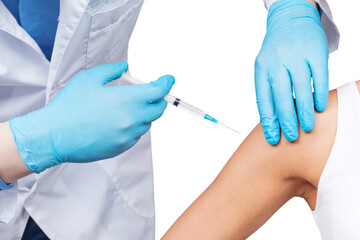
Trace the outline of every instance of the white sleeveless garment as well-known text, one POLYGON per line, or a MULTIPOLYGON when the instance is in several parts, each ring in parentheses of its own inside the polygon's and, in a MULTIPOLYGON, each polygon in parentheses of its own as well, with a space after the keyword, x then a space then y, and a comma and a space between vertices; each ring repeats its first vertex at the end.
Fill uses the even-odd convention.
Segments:
POLYGON ((338 97, 338 113, 337 132, 334 144, 329 158, 324 169, 319 182, 316 207, 313 213, 314 217, 319 229, 323 240, 360 240, 360 96, 355 82, 351 82, 337 89, 338 97))

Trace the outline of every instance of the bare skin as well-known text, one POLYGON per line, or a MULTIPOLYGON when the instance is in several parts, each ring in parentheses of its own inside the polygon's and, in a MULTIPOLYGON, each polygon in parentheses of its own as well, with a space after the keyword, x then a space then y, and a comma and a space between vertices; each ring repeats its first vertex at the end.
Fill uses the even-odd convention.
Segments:
POLYGON ((9 122, 5 122, 0 124, 0 178, 6 183, 10 183, 28 175, 32 173, 28 168, 21 158, 17 148, 15 142, 14 138, 9 126, 9 122))
MULTIPOLYGON (((291 143, 283 137, 278 145, 272 146, 265 141, 260 123, 254 129, 237 150, 211 185, 201 195, 182 215, 161 239, 180 240, 184 239, 210 240, 245 239, 259 228, 282 206, 293 197, 300 197, 305 199, 312 210, 315 210, 318 184, 321 175, 331 151, 337 130, 337 94, 335 90, 329 92, 329 101, 327 109, 322 113, 316 113, 314 130, 309 133, 301 131, 298 141, 291 143)), ((359 90, 360 82, 356 82, 359 90)))

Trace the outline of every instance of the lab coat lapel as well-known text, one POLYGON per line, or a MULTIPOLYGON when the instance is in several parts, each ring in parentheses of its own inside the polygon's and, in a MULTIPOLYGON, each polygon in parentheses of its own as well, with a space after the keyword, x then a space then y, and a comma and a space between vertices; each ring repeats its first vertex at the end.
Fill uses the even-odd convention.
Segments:
POLYGON ((0 122, 9 120, 12 117, 19 116, 40 108, 44 106, 45 102, 45 90, 49 66, 49 62, 46 58, 37 44, 23 28, 19 26, 16 20, 0 0, 0 90, 0 122))
POLYGON ((60 12, 58 26, 54 46, 50 67, 46 95, 46 102, 50 101, 54 88, 54 83, 57 75, 62 73, 58 73, 59 67, 63 59, 64 54, 67 50, 69 43, 71 40, 89 3, 89 0, 60 0, 60 12))

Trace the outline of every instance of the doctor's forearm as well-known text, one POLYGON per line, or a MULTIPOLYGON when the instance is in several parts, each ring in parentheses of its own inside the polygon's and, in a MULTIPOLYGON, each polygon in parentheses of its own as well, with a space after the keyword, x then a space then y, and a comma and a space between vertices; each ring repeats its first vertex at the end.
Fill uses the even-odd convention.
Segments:
POLYGON ((0 177, 5 183, 10 183, 28 175, 32 173, 28 168, 21 158, 17 148, 15 142, 14 138, 9 126, 9 121, 4 123, 0 123, 0 177))

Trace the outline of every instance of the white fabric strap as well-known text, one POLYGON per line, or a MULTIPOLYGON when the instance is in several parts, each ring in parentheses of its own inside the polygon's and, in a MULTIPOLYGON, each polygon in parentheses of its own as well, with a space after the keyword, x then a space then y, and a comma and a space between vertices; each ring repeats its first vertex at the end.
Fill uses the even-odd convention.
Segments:
MULTIPOLYGON (((327 37, 329 52, 333 52, 337 50, 338 48, 340 37, 339 31, 334 21, 333 20, 331 11, 329 6, 326 0, 315 0, 318 4, 320 9, 321 23, 323 27, 327 37)), ((277 0, 263 0, 266 8, 268 10, 274 2, 279 1, 277 0)))

